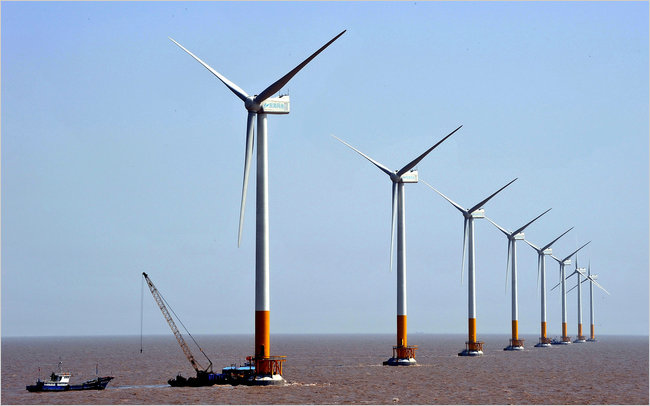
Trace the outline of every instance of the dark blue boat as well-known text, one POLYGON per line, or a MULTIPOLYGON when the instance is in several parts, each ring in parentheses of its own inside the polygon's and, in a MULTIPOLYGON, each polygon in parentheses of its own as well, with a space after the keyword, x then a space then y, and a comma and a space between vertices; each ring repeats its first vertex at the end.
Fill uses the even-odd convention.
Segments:
MULTIPOLYGON (((58 371, 58 373, 52 373, 49 380, 43 381, 39 378, 35 385, 27 385, 26 389, 31 392, 40 392, 51 391, 56 392, 60 391, 81 390, 103 390, 113 378, 112 376, 100 377, 89 380, 77 385, 71 385, 69 382, 72 375, 71 373, 58 371)), ((59 361, 59 369, 61 369, 61 364, 59 361)))

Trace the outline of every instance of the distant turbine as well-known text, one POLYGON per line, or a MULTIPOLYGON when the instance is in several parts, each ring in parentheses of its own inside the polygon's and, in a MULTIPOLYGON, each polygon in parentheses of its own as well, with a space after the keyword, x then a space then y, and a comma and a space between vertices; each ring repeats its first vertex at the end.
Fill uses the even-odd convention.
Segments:
MULTIPOLYGON (((290 107, 288 96, 270 97, 280 90, 296 74, 320 53, 343 34, 344 30, 281 78, 256 95, 250 96, 243 90, 170 37, 169 39, 194 58, 213 74, 233 93, 243 102, 248 114, 246 134, 246 147, 238 239, 238 246, 241 240, 249 172, 253 152, 254 138, 253 122, 257 117, 258 139, 257 151, 256 224, 256 257, 255 268, 256 276, 255 305, 255 345, 254 356, 256 375, 254 384, 270 384, 283 383, 282 372, 282 364, 284 357, 270 357, 270 305, 269 282, 269 223, 268 200, 268 155, 267 132, 267 114, 288 114, 290 107)), ((258 61, 254 61, 257 65, 264 66, 258 61)))
POLYGON ((508 241, 508 251, 506 269, 506 280, 507 282, 508 266, 511 265, 511 296, 512 300, 511 307, 511 323, 512 337, 509 342, 509 344, 504 350, 512 351, 513 350, 524 350, 524 340, 518 338, 518 300, 517 277, 517 268, 516 245, 516 240, 523 240, 525 236, 523 232, 528 226, 552 209, 550 208, 513 232, 510 232, 496 224, 494 221, 486 217, 486 219, 499 229, 506 237, 508 241))
MULTIPOLYGON (((571 264, 570 258, 579 251, 591 242, 591 240, 579 248, 572 253, 561 260, 556 257, 552 255, 550 256, 554 259, 559 263, 560 269, 560 276, 562 308, 562 334, 561 341, 556 343, 559 344, 570 344, 571 342, 570 338, 567 334, 567 322, 566 299, 566 295, 565 274, 564 267, 571 264)), ((556 344, 554 341, 553 344, 556 344)))
POLYGON ((475 274, 474 247, 474 231, 473 220, 485 217, 482 207, 497 194, 518 179, 515 178, 488 197, 469 209, 465 209, 453 201, 424 181, 423 182, 446 200, 462 213, 464 217, 463 253, 461 265, 461 282, 464 268, 465 252, 466 244, 469 234, 468 265, 468 341, 466 341, 466 348, 457 355, 464 356, 474 356, 483 354, 483 342, 477 341, 476 334, 475 274))
POLYGON ((524 241, 536 251, 538 255, 538 282, 540 278, 541 273, 541 283, 540 287, 541 295, 541 332, 538 344, 534 347, 551 347, 551 341, 547 336, 546 298, 546 288, 545 265, 545 255, 551 255, 552 251, 551 246, 563 236, 573 229, 572 227, 566 231, 552 241, 541 248, 537 247, 525 239, 524 241))
POLYGON ((582 333, 582 317, 581 294, 581 281, 580 276, 587 277, 584 273, 587 269, 578 267, 578 257, 576 254, 575 264, 575 268, 574 272, 566 277, 567 280, 575 274, 577 277, 577 286, 578 290, 577 295, 577 319, 578 325, 577 336, 573 343, 585 343, 586 340, 582 333))
POLYGON ((393 241, 396 212, 397 212, 397 339, 397 345, 393 347, 393 356, 383 365, 413 365, 417 362, 414 357, 417 346, 408 346, 407 339, 406 263, 405 218, 405 200, 404 183, 418 183, 418 174, 416 170, 412 170, 425 156, 462 127, 461 125, 415 159, 399 170, 394 171, 379 163, 336 136, 332 136, 365 158, 390 177, 392 184, 392 207, 391 230, 390 263, 389 269, 392 270, 393 254, 393 241))
MULTIPOLYGON (((597 341, 595 337, 595 330, 594 325, 595 325, 593 293, 593 286, 594 284, 610 296, 610 293, 601 286, 596 280, 599 275, 591 274, 590 269, 590 263, 588 269, 588 273, 586 277, 582 282, 583 283, 589 280, 590 284, 590 315, 591 331, 590 338, 585 341, 589 342, 593 342, 597 341)), ((569 292, 578 286, 574 286, 573 288, 569 289, 568 293, 569 292)))

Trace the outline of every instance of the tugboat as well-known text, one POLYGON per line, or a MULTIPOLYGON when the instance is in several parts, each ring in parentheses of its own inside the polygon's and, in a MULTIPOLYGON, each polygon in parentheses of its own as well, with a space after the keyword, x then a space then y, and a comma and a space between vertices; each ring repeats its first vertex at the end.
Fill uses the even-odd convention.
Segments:
POLYGON ((89 380, 77 385, 71 385, 69 382, 72 374, 67 372, 62 372, 62 362, 59 360, 59 372, 56 373, 52 372, 49 380, 43 381, 39 378, 35 385, 27 385, 26 389, 31 392, 59 391, 82 390, 103 390, 114 377, 110 376, 103 377, 99 377, 89 380))

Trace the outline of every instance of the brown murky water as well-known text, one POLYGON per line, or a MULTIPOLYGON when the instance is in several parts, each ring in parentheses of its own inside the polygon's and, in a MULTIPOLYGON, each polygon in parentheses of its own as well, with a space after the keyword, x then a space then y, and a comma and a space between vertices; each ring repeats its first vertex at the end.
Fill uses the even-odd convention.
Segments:
MULTIPOLYGON (((525 335, 527 347, 522 353, 501 351, 508 341, 506 336, 484 336, 486 354, 482 357, 458 357, 456 353, 464 347, 464 336, 411 334, 409 344, 420 345, 417 353, 418 367, 390 367, 381 365, 391 354, 393 335, 273 335, 272 354, 288 356, 283 372, 288 384, 282 387, 217 386, 198 388, 172 388, 165 383, 179 372, 188 377, 194 373, 171 334, 167 336, 144 337, 144 352, 140 354, 140 337, 52 338, 2 338, 1 404, 315 404, 649 404, 648 355, 648 338, 602 336, 598 342, 548 348, 533 348, 537 337, 525 335), (73 373, 72 383, 95 377, 95 363, 99 362, 100 375, 111 375, 115 378, 104 391, 86 391, 62 393, 28 393, 24 387, 37 379, 39 365, 44 379, 56 368, 59 357, 64 363, 64 369, 73 373)), ((216 371, 235 362, 240 364, 253 346, 253 336, 197 336, 198 340, 212 360, 216 371)))

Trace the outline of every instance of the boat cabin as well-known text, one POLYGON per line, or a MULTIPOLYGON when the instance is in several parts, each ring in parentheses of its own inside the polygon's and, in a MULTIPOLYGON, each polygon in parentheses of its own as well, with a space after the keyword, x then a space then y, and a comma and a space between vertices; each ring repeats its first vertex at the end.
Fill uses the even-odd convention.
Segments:
POLYGON ((52 373, 49 381, 45 382, 45 385, 68 385, 71 377, 73 375, 70 373, 52 373))

